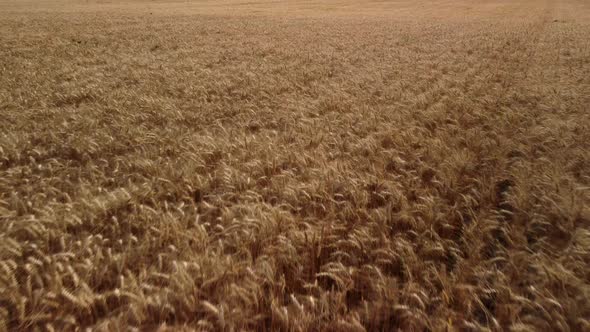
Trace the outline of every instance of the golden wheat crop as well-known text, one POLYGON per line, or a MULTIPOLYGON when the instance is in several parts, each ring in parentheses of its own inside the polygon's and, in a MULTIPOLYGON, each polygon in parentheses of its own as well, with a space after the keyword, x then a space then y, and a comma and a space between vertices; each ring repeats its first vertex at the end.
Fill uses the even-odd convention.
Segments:
POLYGON ((590 331, 590 2, 583 0, 407 0, 391 1, 331 0, 246 2, 241 0, 197 1, 0 0, 0 330, 62 331, 73 330, 119 331, 124 330, 245 331, 453 331, 590 331))

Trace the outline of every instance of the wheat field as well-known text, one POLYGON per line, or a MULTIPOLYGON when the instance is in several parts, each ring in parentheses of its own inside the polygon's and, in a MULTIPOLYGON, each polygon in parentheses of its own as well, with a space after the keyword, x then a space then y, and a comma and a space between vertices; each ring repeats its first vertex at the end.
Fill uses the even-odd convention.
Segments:
POLYGON ((590 331, 590 3, 586 0, 384 0, 172 1, 0 0, 0 331, 511 331, 590 331))

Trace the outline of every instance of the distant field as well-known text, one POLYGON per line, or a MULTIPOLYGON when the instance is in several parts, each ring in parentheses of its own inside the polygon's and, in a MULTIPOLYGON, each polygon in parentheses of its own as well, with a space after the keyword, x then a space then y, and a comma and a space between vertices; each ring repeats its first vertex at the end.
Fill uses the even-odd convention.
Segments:
POLYGON ((135 327, 141 330, 258 331, 454 331, 590 331, 590 2, 585 0, 307 1, 0 1, 0 330, 77 330, 120 331, 135 327))

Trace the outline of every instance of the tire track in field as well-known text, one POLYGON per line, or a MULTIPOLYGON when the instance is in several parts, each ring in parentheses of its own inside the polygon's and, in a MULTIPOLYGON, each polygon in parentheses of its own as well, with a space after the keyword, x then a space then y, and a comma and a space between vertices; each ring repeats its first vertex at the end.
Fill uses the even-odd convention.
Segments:
MULTIPOLYGON (((478 117, 478 122, 467 122, 461 124, 462 129, 467 130, 477 128, 485 135, 487 134, 486 126, 490 125, 496 133, 501 133, 505 142, 514 143, 512 128, 510 121, 497 125, 498 120, 506 115, 501 112, 497 112, 495 105, 510 105, 513 101, 510 94, 518 90, 521 81, 519 73, 527 76, 538 51, 540 41, 554 10, 554 3, 546 1, 539 17, 533 17, 531 22, 524 23, 532 26, 531 30, 508 35, 512 40, 487 34, 482 30, 483 36, 493 38, 490 40, 473 38, 473 47, 476 51, 468 63, 474 66, 465 66, 460 72, 452 72, 441 76, 423 93, 416 95, 415 101, 406 107, 410 109, 420 109, 422 97, 436 95, 429 104, 418 112, 421 116, 428 113, 456 86, 460 87, 461 92, 459 96, 453 96, 472 102, 472 112, 468 115, 478 117), (496 49, 500 50, 501 55, 518 55, 509 58, 516 61, 504 61, 501 57, 494 59, 485 57, 485 46, 491 42, 500 44, 506 41, 510 42, 510 46, 505 49, 496 44, 496 49), (503 82, 504 89, 487 91, 483 96, 478 96, 477 89, 486 86, 490 83, 484 78, 493 76, 494 70, 498 80, 503 82), (527 61, 517 61, 524 57, 527 61)), ((495 191, 498 196, 498 205, 489 207, 483 206, 475 211, 476 219, 484 220, 495 215, 504 216, 503 210, 508 207, 503 201, 505 195, 511 186, 510 174, 495 166, 483 164, 483 168, 492 175, 478 191, 483 192, 491 192, 495 191)), ((516 30, 522 26, 510 22, 500 28, 500 32, 505 31, 516 30)), ((489 252, 491 257, 497 257, 499 248, 496 243, 490 243, 489 252)), ((517 8, 513 15, 529 9, 524 4, 521 8, 517 8)), ((491 232, 507 234, 501 229, 492 229, 491 232)), ((462 60, 458 56, 456 61, 462 60)), ((499 226, 504 229, 504 224, 499 226)))
MULTIPOLYGON (((570 255, 575 237, 584 235, 584 217, 575 214, 580 205, 588 205, 588 198, 570 198, 580 195, 575 189, 576 185, 583 185, 572 171, 572 165, 587 160, 588 134, 584 134, 583 128, 587 128, 588 118, 583 109, 579 107, 581 98, 588 94, 588 88, 579 83, 582 76, 575 72, 565 73, 559 50, 555 50, 555 44, 565 44, 566 49, 572 49, 584 39, 572 31, 561 27, 553 18, 562 12, 571 13, 572 2, 562 1, 545 1, 541 17, 533 24, 525 49, 521 52, 527 61, 509 63, 506 67, 514 74, 506 77, 509 83, 503 93, 496 96, 499 103, 504 106, 504 110, 492 118, 499 122, 498 131, 515 150, 507 151, 504 170, 498 174, 496 189, 498 205, 490 211, 497 216, 500 222, 496 231, 500 240, 507 233, 509 241, 490 243, 493 256, 507 260, 509 264, 492 264, 496 278, 510 278, 511 291, 517 294, 527 294, 527 277, 523 278, 519 269, 535 270, 541 266, 545 269, 559 268, 582 280, 584 276, 577 272, 578 259, 570 255), (522 192, 528 192, 530 199, 523 201, 518 199, 522 192), (510 243, 527 243, 525 248, 513 247, 510 243), (554 214, 555 220, 540 217, 554 214)), ((530 309, 529 317, 523 317, 523 323, 556 328, 565 323, 545 318, 542 310, 552 311, 543 301, 550 299, 565 307, 582 309, 589 304, 582 299, 578 299, 573 302, 561 293, 547 289, 535 295, 540 308, 530 309)), ((577 284, 570 280, 567 285, 582 293, 589 291, 587 284, 577 284)), ((547 275, 539 273, 535 280, 548 279, 547 275)), ((566 321, 571 326, 579 326, 576 321, 566 321)), ((588 64, 577 70, 587 72, 588 64)), ((577 55, 582 59, 585 55, 580 51, 577 55)), ((570 14, 572 20, 577 15, 570 14)))

